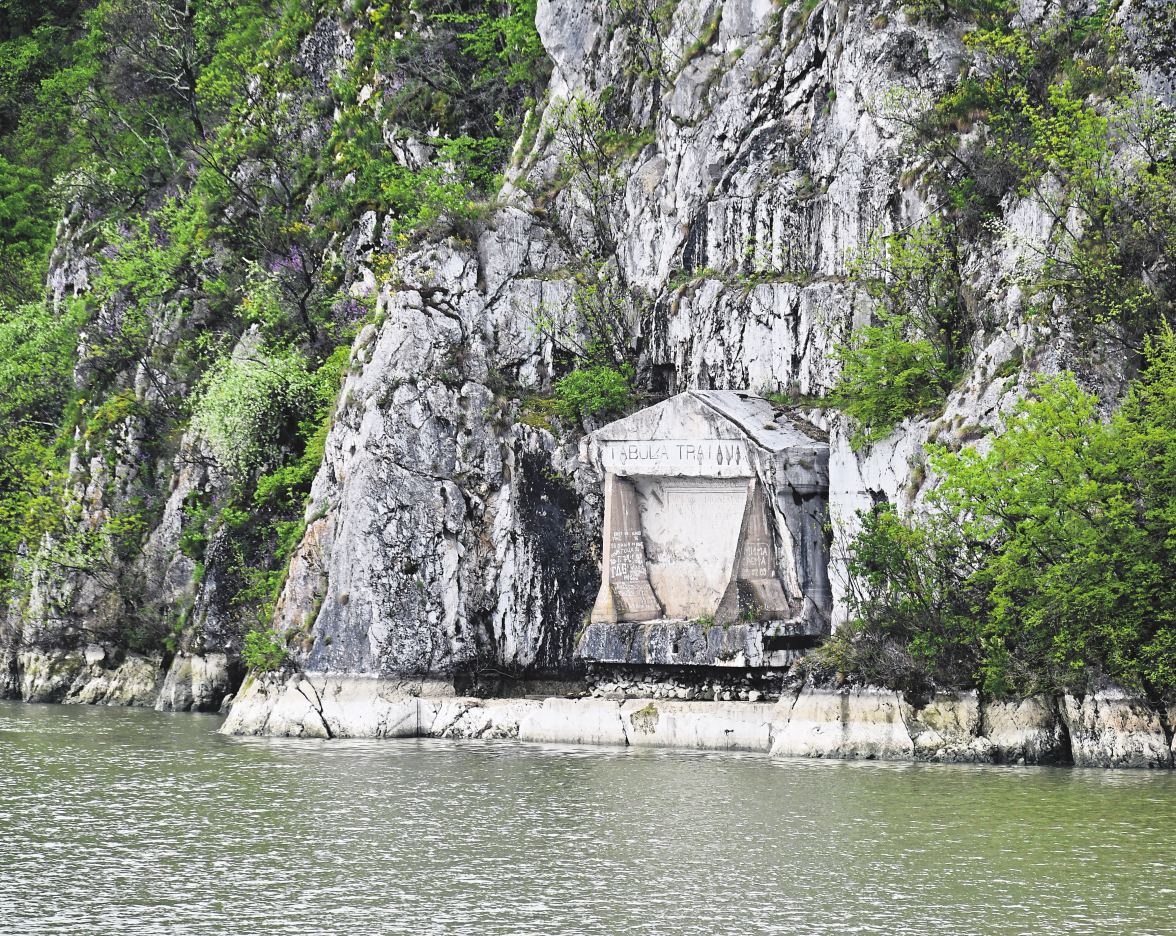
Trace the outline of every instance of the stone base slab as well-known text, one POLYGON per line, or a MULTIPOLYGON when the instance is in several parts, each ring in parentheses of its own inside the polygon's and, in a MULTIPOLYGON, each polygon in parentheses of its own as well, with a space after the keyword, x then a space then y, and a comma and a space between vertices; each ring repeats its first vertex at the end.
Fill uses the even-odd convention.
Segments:
POLYGON ((661 620, 641 623, 590 623, 577 642, 576 657, 587 662, 632 665, 746 667, 786 667, 802 657, 807 650, 819 642, 819 636, 808 623, 800 621, 782 621, 722 624, 672 620, 661 620))
POLYGON ((941 693, 929 699, 908 699, 903 693, 872 686, 826 690, 807 687, 771 703, 583 698, 476 699, 454 696, 444 683, 389 681, 369 678, 295 674, 252 678, 242 687, 221 730, 226 734, 329 738, 366 737, 511 738, 534 742, 762 752, 791 757, 1022 764, 1075 763, 1080 766, 1173 766, 1172 745, 1158 716, 1149 715, 1128 699, 1104 693, 1081 702, 1038 697, 1012 702, 982 703, 974 692, 941 693))

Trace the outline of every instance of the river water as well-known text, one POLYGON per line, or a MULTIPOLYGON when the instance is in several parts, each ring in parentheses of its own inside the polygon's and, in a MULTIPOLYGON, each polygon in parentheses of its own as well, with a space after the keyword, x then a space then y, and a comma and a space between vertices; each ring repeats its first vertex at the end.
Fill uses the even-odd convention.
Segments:
POLYGON ((548 746, 503 742, 264 740, 221 737, 219 717, 97 707, 0 704, 0 934, 142 934, 835 934, 1176 933, 1176 773, 774 760, 764 756, 548 746))

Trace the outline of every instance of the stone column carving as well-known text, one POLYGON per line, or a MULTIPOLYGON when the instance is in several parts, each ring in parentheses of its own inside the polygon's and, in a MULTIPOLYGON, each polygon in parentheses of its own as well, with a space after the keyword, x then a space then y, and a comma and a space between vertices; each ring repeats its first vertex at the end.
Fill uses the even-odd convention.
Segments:
POLYGON ((767 507, 760 482, 753 476, 750 484, 730 581, 715 613, 716 623, 729 623, 737 621, 742 613, 752 620, 786 620, 794 617, 795 613, 777 576, 773 531, 767 516, 767 507))
POLYGON ((649 582, 640 519, 635 491, 631 483, 608 472, 605 482, 605 515, 603 539, 602 584, 591 615, 592 623, 610 623, 620 621, 642 621, 661 618, 662 610, 649 582))

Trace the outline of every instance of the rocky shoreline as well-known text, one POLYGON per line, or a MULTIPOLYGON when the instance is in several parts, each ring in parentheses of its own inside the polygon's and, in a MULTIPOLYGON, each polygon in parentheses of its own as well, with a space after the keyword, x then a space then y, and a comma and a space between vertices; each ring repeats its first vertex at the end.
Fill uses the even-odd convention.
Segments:
POLYGON ((819 688, 808 685, 783 693, 777 703, 636 698, 564 698, 480 699, 455 696, 446 682, 400 682, 358 677, 298 673, 285 677, 267 676, 248 680, 230 707, 224 734, 332 738, 512 738, 534 742, 752 751, 795 757, 1001 764, 1071 764, 1084 767, 1172 768, 1176 760, 1171 717, 1151 709, 1144 700, 1112 687, 1081 697, 1035 696, 1015 701, 982 702, 975 692, 939 693, 929 699, 908 699, 904 693, 876 687, 819 688))
POLYGON ((695 686, 654 670, 642 677, 625 669, 589 677, 584 692, 565 692, 572 685, 520 684, 513 688, 526 696, 481 698, 462 695, 448 677, 389 679, 294 672, 249 676, 244 682, 224 654, 178 655, 165 667, 164 660, 93 646, 65 653, 21 652, 0 695, 29 702, 152 707, 159 711, 198 711, 228 714, 222 732, 231 735, 320 738, 511 738, 534 742, 750 751, 795 757, 969 763, 1172 769, 1176 764, 1176 716, 1111 685, 1085 695, 1033 696, 1018 700, 984 701, 974 692, 940 692, 926 698, 874 686, 821 687, 794 679, 765 680, 749 691, 735 676, 695 686))
POLYGON ((90 644, 79 650, 24 650, 13 654, 0 674, 0 698, 11 698, 36 703, 97 704, 116 706, 154 707, 157 711, 222 711, 244 677, 244 665, 224 653, 178 654, 169 660, 160 655, 148 656, 98 644, 90 644))

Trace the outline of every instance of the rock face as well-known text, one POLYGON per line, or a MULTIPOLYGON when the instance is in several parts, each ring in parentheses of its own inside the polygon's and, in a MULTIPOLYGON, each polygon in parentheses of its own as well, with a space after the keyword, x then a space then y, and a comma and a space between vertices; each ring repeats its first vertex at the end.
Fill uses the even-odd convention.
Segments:
POLYGON ((1078 766, 1099 767, 1173 767, 1173 753, 1160 715, 1140 699, 1134 698, 1120 689, 1112 687, 1102 689, 1081 699, 1066 694, 1063 701, 1062 716, 1069 733, 1074 764, 1078 766))
POLYGON ((25 651, 18 654, 18 682, 12 694, 29 702, 56 702, 126 706, 148 706, 154 703, 163 676, 160 658, 148 658, 137 654, 115 652, 99 645, 89 645, 82 651, 63 651, 55 652, 25 651))
MULTIPOLYGON (((367 212, 338 250, 357 293, 375 294, 378 318, 357 335, 305 516, 306 532, 290 565, 272 624, 292 652, 286 670, 251 679, 236 695, 225 728, 233 733, 315 737, 443 736, 746 748, 799 756, 1125 765, 1172 764, 1171 736, 1146 704, 1105 691, 1080 699, 984 703, 967 693, 916 699, 878 687, 798 688, 784 674, 807 644, 844 618, 844 547, 856 531, 856 512, 885 501, 918 510, 916 474, 927 441, 959 442, 963 430, 990 429, 1025 390, 1027 374, 995 380, 1003 364, 1032 356, 1039 373, 1072 365, 1069 340, 1027 313, 1014 250, 962 246, 961 269, 986 320, 971 349, 978 365, 956 385, 939 420, 912 418, 867 450, 853 451, 845 420, 808 408, 763 401, 820 397, 838 381, 835 348, 872 308, 847 278, 848 263, 871 239, 925 218, 929 206, 900 150, 905 127, 884 105, 894 97, 930 101, 959 75, 964 31, 913 22, 900 0, 860 3, 681 0, 664 41, 673 77, 653 82, 633 71, 635 34, 612 21, 607 0, 539 0, 536 25, 554 65, 546 108, 530 145, 520 139, 498 203, 478 229, 406 250, 384 240, 376 213, 367 212), (729 507, 703 516, 732 548, 716 582, 679 589, 685 573, 648 552, 673 545, 672 535, 645 544, 650 594, 675 623, 604 613, 585 629, 601 590, 606 479, 622 479, 607 443, 656 437, 657 425, 600 427, 583 443, 569 425, 527 409, 526 390, 547 391, 568 364, 544 323, 575 307, 577 263, 588 253, 632 309, 637 380, 652 395, 689 394, 694 416, 742 445, 750 467, 704 479, 742 484, 729 507), (608 119, 633 131, 633 149, 621 157, 602 208, 577 188, 555 126, 558 103, 579 97, 599 103, 608 119), (538 681, 578 690, 594 685, 597 699, 479 700, 456 694, 538 681), (693 682, 650 671, 685 663, 709 670, 693 682), (737 620, 752 602, 789 617, 767 621, 737 620), (370 259, 379 249, 396 253, 379 286, 370 259), (615 667, 615 679, 595 670, 585 684, 586 660, 615 667), (724 629, 692 620, 715 613, 724 629), (747 669, 776 668, 759 683, 747 669)), ((185 438, 183 463, 137 569, 154 609, 189 609, 203 637, 178 655, 164 679, 156 659, 57 648, 33 626, 8 624, 8 652, 0 692, 32 700, 154 704, 162 710, 216 710, 240 678, 226 606, 227 550, 210 540, 200 583, 195 560, 178 548, 189 496, 215 497, 227 487, 200 438, 185 438)), ((114 497, 134 496, 144 426, 130 420, 118 445, 118 468, 74 458, 68 484, 86 522, 100 522, 114 497)), ((85 633, 109 613, 92 581, 31 582, 29 619, 54 604, 70 608, 70 625, 85 633)), ((349 47, 336 23, 324 20, 304 45, 306 68, 320 92, 349 47)), ((1010 240, 1049 235, 1051 220, 1028 198, 1006 206, 1010 240)), ((60 247, 51 279, 56 292, 85 289, 94 265, 60 247)), ((634 475, 632 506, 667 529, 684 514, 658 514, 654 487, 634 475)), ((414 167, 432 158, 428 147, 408 143, 403 156, 414 167)), ((131 375, 136 396, 153 393, 146 376, 131 375)))
POLYGON ((227 653, 208 653, 203 655, 176 655, 155 701, 155 708, 159 711, 218 711, 226 697, 232 694, 235 687, 240 683, 244 668, 239 662, 231 665, 227 653))
MULTIPOLYGON (((529 152, 519 148, 496 209, 476 239, 448 239, 397 257, 392 286, 378 289, 379 319, 358 336, 307 516, 308 529, 279 602, 275 630, 296 633, 294 665, 308 673, 472 679, 480 671, 578 680, 584 670, 573 648, 599 592, 605 475, 601 443, 619 438, 596 432, 582 452, 568 427, 528 415, 523 402, 502 392, 500 377, 541 390, 559 373, 557 347, 539 324, 574 308, 572 268, 605 237, 617 246, 608 269, 644 312, 636 316, 639 378, 655 393, 694 392, 713 409, 733 391, 821 395, 837 381, 833 349, 870 307, 845 279, 847 261, 869 238, 926 215, 919 191, 902 183, 901 126, 878 105, 889 93, 930 96, 954 81, 963 47, 959 32, 912 23, 897 4, 788 6, 753 0, 678 4, 666 48, 683 66, 660 94, 631 70, 633 35, 610 27, 608 4, 542 0, 536 23, 552 60, 551 101, 601 97, 635 128, 648 127, 646 142, 620 163, 606 208, 594 207, 576 185, 557 182, 567 163, 549 106, 529 152)), ((987 369, 964 380, 948 402, 944 423, 913 420, 867 451, 852 452, 843 422, 814 413, 809 420, 820 439, 798 439, 815 453, 757 473, 778 534, 772 544, 784 600, 802 602, 803 635, 821 633, 844 615, 842 548, 855 531, 855 512, 887 499, 908 506, 918 493, 910 475, 923 443, 948 425, 991 426, 1018 397, 1018 381, 992 382, 989 373, 1031 343, 1046 371, 1060 361, 1057 340, 1023 323, 1012 259, 995 248, 963 258, 977 301, 995 311, 975 350, 987 369)), ((739 412, 752 397, 731 394, 725 417, 758 452, 781 454, 773 434, 797 434, 771 410, 739 412)), ((688 602, 640 609, 638 617, 705 615, 688 602)), ((1028 204, 1009 215, 1030 228, 1041 213, 1028 204)), ((593 635, 589 646, 616 647, 619 635, 593 635)), ((374 217, 361 235, 375 247, 379 236, 374 217)), ((651 495, 636 484, 637 507, 651 495)))
POLYGON ((913 759, 914 746, 902 717, 903 704, 899 693, 871 687, 855 688, 838 691, 805 688, 791 705, 785 698, 778 703, 773 718, 778 726, 773 735, 771 752, 778 756, 880 759, 884 760, 913 759))
POLYGON ((786 757, 1009 764, 1014 765, 1071 764, 1094 767, 1172 767, 1172 751, 1159 714, 1118 689, 1105 689, 1083 700, 1034 696, 1015 702, 982 702, 974 692, 940 693, 928 698, 907 698, 904 693, 873 687, 784 689, 777 702, 631 697, 480 699, 459 696, 446 681, 290 673, 248 679, 221 730, 227 734, 326 738, 365 737, 511 738, 530 742, 668 747, 683 749, 756 751, 786 757))
POLYGON ((993 701, 984 706, 982 717, 982 731, 991 742, 994 760, 999 763, 1020 764, 1047 764, 1071 762, 1070 742, 1055 699, 1043 696, 1035 696, 1016 701, 993 701))
POLYGON ((599 480, 587 474, 574 447, 559 444, 550 432, 514 422, 510 404, 474 380, 425 376, 442 370, 449 355, 466 354, 465 371, 486 377, 484 343, 514 291, 539 285, 515 282, 500 300, 476 288, 478 261, 449 247, 419 259, 447 284, 400 291, 382 300, 383 328, 365 345, 357 339, 356 365, 344 383, 324 462, 312 489, 307 531, 275 614, 275 630, 304 632, 298 665, 311 672, 450 674, 477 668, 482 661, 513 671, 564 673, 573 670, 572 641, 600 583, 591 554, 599 528, 599 480))
POLYGON ((941 762, 992 762, 995 758, 992 739, 981 734, 981 705, 976 691, 956 693, 938 693, 924 705, 918 707, 905 699, 904 719, 912 741, 914 754, 917 759, 941 762))

